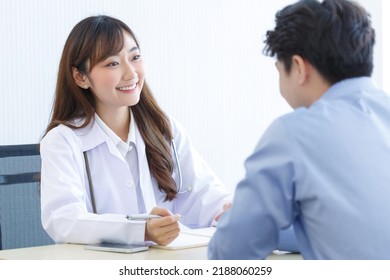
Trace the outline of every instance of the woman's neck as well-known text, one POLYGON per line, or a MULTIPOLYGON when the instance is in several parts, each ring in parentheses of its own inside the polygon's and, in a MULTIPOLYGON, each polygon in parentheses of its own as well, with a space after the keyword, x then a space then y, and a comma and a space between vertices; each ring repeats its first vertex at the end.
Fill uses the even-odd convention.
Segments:
POLYGON ((110 129, 119 137, 124 141, 126 142, 128 137, 129 130, 130 118, 129 108, 125 107, 127 108, 121 108, 115 111, 110 110, 112 111, 107 112, 102 110, 97 110, 97 113, 99 116, 110 129))

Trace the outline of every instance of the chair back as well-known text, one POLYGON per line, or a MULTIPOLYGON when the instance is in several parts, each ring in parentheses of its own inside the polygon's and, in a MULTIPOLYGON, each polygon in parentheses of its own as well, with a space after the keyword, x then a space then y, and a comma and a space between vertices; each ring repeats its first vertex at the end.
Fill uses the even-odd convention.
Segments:
POLYGON ((0 146, 0 250, 54 244, 53 240, 50 238, 43 228, 41 222, 40 195, 40 176, 41 162, 39 150, 39 144, 29 144, 25 145, 12 145, 0 146))

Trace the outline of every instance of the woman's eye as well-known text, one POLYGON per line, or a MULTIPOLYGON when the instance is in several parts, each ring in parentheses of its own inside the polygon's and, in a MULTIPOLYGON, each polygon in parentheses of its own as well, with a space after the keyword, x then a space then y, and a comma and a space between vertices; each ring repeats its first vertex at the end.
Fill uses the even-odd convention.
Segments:
POLYGON ((133 60, 139 60, 141 57, 141 55, 135 55, 133 58, 133 60))
POLYGON ((107 66, 109 67, 113 67, 119 65, 119 63, 117 62, 110 62, 112 63, 108 63, 107 66))

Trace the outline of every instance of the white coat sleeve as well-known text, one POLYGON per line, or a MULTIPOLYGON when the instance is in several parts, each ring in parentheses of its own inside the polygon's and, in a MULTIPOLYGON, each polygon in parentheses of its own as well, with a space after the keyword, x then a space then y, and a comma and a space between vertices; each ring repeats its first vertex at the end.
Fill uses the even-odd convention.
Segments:
POLYGON ((226 190, 224 186, 193 146, 189 137, 182 126, 176 121, 171 119, 173 134, 178 153, 179 163, 181 168, 183 184, 182 190, 187 192, 178 195, 174 202, 175 207, 175 211, 183 216, 182 223, 191 228, 206 227, 210 226, 214 218, 222 209, 224 203, 232 200, 232 195, 226 190))
POLYGON ((70 128, 61 125, 53 129, 42 139, 40 148, 42 161, 41 178, 41 218, 43 227, 56 243, 80 243, 82 244, 104 242, 131 243, 144 243, 145 226, 145 222, 131 222, 126 219, 124 215, 112 214, 98 214, 90 213, 87 209, 87 195, 85 183, 85 168, 82 153, 81 145, 78 138, 70 128))

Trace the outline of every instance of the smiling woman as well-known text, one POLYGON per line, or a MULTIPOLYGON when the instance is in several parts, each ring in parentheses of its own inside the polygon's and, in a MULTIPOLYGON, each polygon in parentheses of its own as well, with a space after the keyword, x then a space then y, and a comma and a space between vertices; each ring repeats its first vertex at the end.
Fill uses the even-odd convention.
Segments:
POLYGON ((41 144, 42 167, 41 201, 43 226, 55 242, 82 243, 112 242, 129 244, 150 241, 165 245, 173 241, 178 235, 180 214, 185 217, 180 221, 190 227, 208 227, 218 216, 230 196, 194 148, 180 124, 171 118, 159 107, 145 81, 145 74, 139 45, 131 29, 120 20, 106 16, 95 16, 84 19, 73 28, 66 42, 60 63, 52 116, 41 144), (127 214, 149 213, 160 217, 142 221, 126 219, 127 214))
POLYGON ((160 188, 164 190, 168 199, 172 199, 175 194, 171 171, 173 167, 169 146, 164 138, 172 139, 169 123, 163 111, 159 108, 146 84, 144 85, 144 75, 142 63, 139 59, 139 52, 127 54, 127 50, 139 49, 138 44, 131 29, 121 21, 105 16, 85 18, 73 29, 66 43, 60 65, 52 117, 46 132, 61 124, 71 128, 82 128, 90 124, 95 114, 117 135, 122 139, 126 141, 128 137, 130 120, 129 107, 137 104, 139 100, 140 104, 131 110, 135 120, 144 122, 149 119, 148 126, 139 125, 140 131, 146 141, 148 147, 151 172, 157 180, 160 188), (134 97, 128 95, 117 89, 118 87, 131 85, 135 80, 138 87, 133 90, 134 97), (73 123, 76 118, 84 119, 82 125, 73 123), (154 118, 148 116, 149 112, 153 112, 154 118), (143 91, 141 101, 140 96, 142 87, 143 91))
POLYGON ((118 53, 107 58, 93 65, 87 61, 83 65, 79 66, 80 70, 74 66, 73 71, 73 76, 77 85, 81 88, 89 89, 94 94, 95 100, 95 111, 104 122, 124 141, 126 141, 128 134, 129 117, 128 106, 135 106, 139 101, 144 82, 144 68, 139 49, 131 34, 125 31, 122 33, 123 39, 123 48, 118 53))

